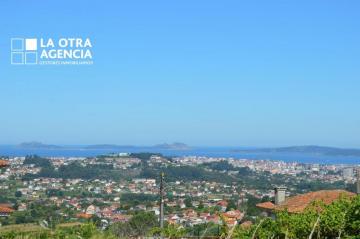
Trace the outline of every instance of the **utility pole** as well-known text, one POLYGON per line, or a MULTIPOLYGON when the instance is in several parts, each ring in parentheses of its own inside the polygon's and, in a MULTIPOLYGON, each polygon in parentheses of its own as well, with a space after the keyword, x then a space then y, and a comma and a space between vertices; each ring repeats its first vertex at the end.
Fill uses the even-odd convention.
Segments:
POLYGON ((356 181, 356 192, 359 196, 360 194, 360 168, 357 168, 356 171, 357 175, 356 176, 357 180, 356 181))
POLYGON ((160 224, 160 228, 163 229, 164 225, 164 174, 162 171, 160 174, 160 219, 159 217, 160 224))

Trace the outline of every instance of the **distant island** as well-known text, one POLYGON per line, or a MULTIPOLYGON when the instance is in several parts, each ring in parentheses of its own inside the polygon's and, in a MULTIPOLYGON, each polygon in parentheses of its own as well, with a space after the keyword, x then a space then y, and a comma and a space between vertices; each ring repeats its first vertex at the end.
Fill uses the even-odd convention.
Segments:
MULTIPOLYGON (((196 149, 196 147, 192 147, 180 142, 168 143, 159 144, 151 146, 120 145, 112 144, 81 145, 80 146, 70 145, 65 146, 63 145, 58 145, 46 144, 39 142, 34 141, 32 142, 26 142, 13 146, 18 149, 33 150, 75 150, 103 150, 122 151, 131 149, 138 150, 147 150, 151 151, 158 150, 172 150, 183 151, 196 149)), ((252 148, 230 149, 230 147, 228 152, 241 153, 278 153, 319 155, 332 156, 339 156, 360 157, 360 149, 342 148, 321 146, 311 145, 307 145, 303 146, 297 146, 252 148)))
POLYGON ((349 149, 333 147, 329 147, 312 145, 307 145, 309 146, 292 146, 286 147, 268 148, 246 149, 239 149, 233 150, 233 152, 244 153, 296 153, 317 154, 333 156, 347 156, 360 157, 360 149, 349 149))
POLYGON ((25 142, 18 145, 15 147, 26 149, 61 149, 64 147, 56 145, 44 144, 40 142, 33 141, 31 142, 25 142))

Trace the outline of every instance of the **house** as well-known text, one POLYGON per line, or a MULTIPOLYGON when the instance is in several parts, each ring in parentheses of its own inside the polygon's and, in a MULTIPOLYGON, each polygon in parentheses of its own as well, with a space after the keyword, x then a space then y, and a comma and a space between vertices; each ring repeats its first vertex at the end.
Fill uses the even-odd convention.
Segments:
POLYGON ((135 209, 140 210, 146 210, 146 206, 142 204, 138 204, 140 205, 136 205, 135 208, 135 209))
POLYGON ((193 218, 197 217, 197 214, 195 210, 191 209, 187 209, 183 211, 184 218, 193 218))
POLYGON ((219 206, 221 211, 224 212, 225 212, 228 205, 228 202, 226 200, 222 200, 218 202, 217 201, 217 206, 219 206))
POLYGON ((24 203, 20 203, 18 207, 18 211, 26 211, 27 209, 27 205, 24 203))
POLYGON ((83 213, 80 213, 76 214, 76 217, 80 219, 89 219, 94 215, 91 214, 83 213))
POLYGON ((176 214, 172 215, 169 215, 167 222, 170 224, 178 224, 180 221, 180 217, 176 214))
POLYGON ((0 206, 0 217, 7 217, 15 210, 11 208, 6 206, 0 206))
POLYGON ((89 205, 91 206, 88 206, 86 210, 86 214, 91 214, 92 215, 96 214, 97 210, 97 208, 93 205, 89 205))
POLYGON ((244 216, 244 213, 240 212, 242 211, 236 210, 233 210, 226 212, 222 214, 224 218, 233 218, 237 220, 241 220, 244 216))
POLYGON ((6 160, 0 160, 0 168, 9 166, 9 162, 6 160))
POLYGON ((115 222, 128 222, 132 217, 132 215, 115 214, 114 214, 111 218, 112 221, 115 222))
POLYGON ((103 209, 102 208, 101 213, 102 217, 107 218, 112 218, 110 217, 114 214, 112 209, 108 207, 107 207, 103 209))
POLYGON ((200 213, 199 217, 203 219, 205 219, 210 216, 210 213, 208 212, 204 212, 200 213))
POLYGON ((256 206, 266 212, 268 216, 273 214, 275 211, 282 210, 286 210, 291 213, 300 213, 304 211, 312 202, 318 201, 322 202, 327 205, 328 205, 342 197, 352 197, 357 194, 343 190, 322 190, 298 195, 286 198, 285 193, 286 187, 279 187, 275 189, 275 202, 265 202, 257 204, 256 206))
POLYGON ((220 224, 221 222, 221 220, 219 216, 217 215, 211 215, 206 217, 206 222, 211 222, 216 224, 220 224))
POLYGON ((222 214, 223 218, 227 225, 232 226, 236 225, 238 221, 242 220, 243 216, 244 218, 244 213, 238 210, 232 210, 227 212, 226 212, 222 214))

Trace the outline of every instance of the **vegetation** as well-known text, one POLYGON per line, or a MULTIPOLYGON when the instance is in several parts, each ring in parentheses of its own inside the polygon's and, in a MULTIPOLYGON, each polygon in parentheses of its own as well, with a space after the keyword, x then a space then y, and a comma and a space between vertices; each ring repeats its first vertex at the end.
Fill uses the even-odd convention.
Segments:
POLYGON ((129 156, 141 159, 142 163, 129 170, 114 169, 111 164, 101 163, 91 165, 89 164, 84 165, 79 162, 75 162, 68 165, 64 165, 55 170, 49 159, 39 157, 35 155, 26 157, 24 164, 33 164, 42 168, 39 174, 28 174, 21 178, 25 181, 40 177, 63 178, 68 178, 70 179, 79 178, 87 180, 98 179, 109 179, 113 180, 128 179, 135 177, 150 178, 158 178, 160 172, 164 172, 166 176, 166 181, 170 182, 179 181, 207 181, 231 184, 243 185, 247 187, 256 188, 260 190, 266 190, 270 189, 275 185, 281 185, 285 183, 297 190, 292 193, 301 193, 309 191, 314 191, 324 189, 347 189, 354 191, 354 187, 349 188, 345 183, 341 182, 333 183, 329 183, 321 181, 308 181, 304 176, 299 182, 298 178, 264 172, 260 174, 253 171, 246 167, 235 167, 226 161, 206 163, 200 166, 178 166, 170 165, 165 167, 160 165, 155 165, 149 166, 148 161, 152 155, 162 156, 161 154, 147 153, 134 153, 129 156), (233 171, 238 173, 228 175, 225 171, 233 171))
POLYGON ((265 238, 321 238, 346 238, 351 239, 360 238, 360 195, 352 199, 341 199, 329 205, 325 205, 320 202, 315 202, 302 213, 291 214, 285 211, 278 212, 275 220, 268 218, 263 218, 255 225, 248 229, 244 229, 239 226, 234 230, 233 237, 236 238, 251 238, 250 235, 254 235, 254 238, 264 239, 265 238))
POLYGON ((210 163, 204 163, 203 165, 211 169, 219 171, 225 171, 223 170, 227 171, 236 170, 236 168, 227 161, 223 160, 225 161, 212 162, 210 163))
POLYGON ((156 201, 160 198, 156 195, 147 194, 137 193, 125 193, 121 195, 121 199, 122 205, 133 206, 135 206, 141 204, 148 204, 156 201))
POLYGON ((150 160, 151 156, 158 156, 163 157, 163 155, 158 153, 143 152, 141 153, 131 153, 130 156, 136 158, 137 158, 143 161, 146 161, 150 160))
POLYGON ((56 204, 47 205, 40 202, 34 203, 36 202, 29 204, 28 210, 22 211, 16 211, 8 218, 1 218, 0 222, 1 222, 2 225, 15 224, 21 224, 38 223, 40 219, 46 220, 49 227, 53 227, 54 225, 65 221, 64 217, 60 216, 56 211, 60 208, 55 205, 56 204))
POLYGON ((128 222, 121 222, 115 223, 109 227, 108 231, 113 235, 114 235, 121 238, 126 237, 139 237, 149 235, 152 229, 156 227, 158 225, 158 221, 156 216, 152 213, 140 212, 132 217, 128 222))
MULTIPOLYGON (((41 168, 40 174, 29 174, 17 179, 13 177, 9 178, 7 188, 0 189, 0 202, 11 203, 16 210, 20 204, 26 203, 27 209, 23 211, 15 211, 9 218, 0 218, 0 238, 108 238, 153 236, 170 238, 189 237, 210 237, 255 238, 259 239, 272 238, 284 239, 308 238, 312 232, 313 238, 335 238, 360 239, 360 201, 359 196, 352 200, 343 199, 328 206, 317 203, 308 208, 303 214, 290 214, 286 212, 277 213, 276 220, 269 218, 262 218, 261 210, 257 208, 256 204, 262 201, 269 201, 270 197, 258 198, 248 194, 244 197, 231 193, 240 191, 244 188, 254 188, 265 191, 271 189, 275 185, 287 184, 292 194, 324 189, 347 188, 354 190, 354 185, 347 185, 342 182, 331 183, 307 179, 306 174, 299 177, 263 172, 256 172, 246 167, 236 167, 225 161, 207 163, 196 166, 180 166, 174 163, 167 164, 148 162, 153 153, 141 153, 130 155, 141 159, 141 163, 127 170, 118 169, 104 159, 88 164, 78 161, 55 168, 50 160, 36 156, 27 156, 24 164, 31 164, 41 168), (95 179, 108 179, 122 181, 130 181, 134 176, 142 178, 158 178, 161 172, 165 172, 166 182, 182 181, 187 182, 193 182, 198 187, 202 187, 208 182, 218 182, 224 185, 223 193, 233 195, 226 199, 228 203, 226 210, 238 209, 245 213, 244 221, 249 220, 253 222, 253 226, 243 227, 239 225, 231 229, 225 224, 219 225, 211 223, 195 225, 166 225, 162 230, 158 226, 158 220, 153 213, 139 212, 140 204, 148 208, 154 206, 159 199, 157 195, 125 192, 117 192, 110 195, 95 189, 98 184, 95 179), (95 216, 91 219, 76 219, 76 210, 66 203, 54 204, 48 197, 79 197, 80 208, 86 208, 91 204, 101 207, 106 205, 104 201, 112 201, 116 196, 122 200, 117 210, 134 216, 126 222, 117 222, 110 225, 95 216), (80 178, 85 179, 80 187, 68 191, 61 187, 45 188, 38 192, 38 198, 28 200, 29 195, 19 189, 24 187, 26 181, 38 177, 65 178, 80 178), (87 185, 86 180, 95 180, 87 185), (83 199, 85 198, 92 198, 91 202, 83 199)), ((188 195, 184 199, 185 207, 194 209, 196 213, 209 212, 217 215, 220 211, 219 206, 205 207, 200 196, 188 195)), ((174 212, 179 213, 181 205, 171 206, 166 205, 175 201, 176 194, 169 190, 166 197, 168 200, 165 204, 165 213, 169 214, 174 212)), ((209 193, 217 195, 215 190, 209 189, 209 193)))
POLYGON ((166 176, 166 180, 171 182, 179 180, 190 181, 208 181, 223 182, 227 182, 231 183, 237 179, 226 174, 208 171, 201 167, 189 166, 169 166, 167 167, 160 168, 152 167, 153 168, 148 167, 144 168, 140 176, 146 178, 157 178, 160 172, 164 172, 166 176))
POLYGON ((92 238, 101 239, 114 239, 117 237, 106 232, 99 232, 94 224, 84 224, 68 226, 60 226, 54 230, 50 230, 31 224, 27 224, 25 225, 19 225, 3 227, 0 230, 0 238, 5 239, 59 239, 88 239, 92 238))
POLYGON ((107 239, 128 237, 157 236, 162 236, 166 238, 178 238, 186 236, 208 237, 211 236, 218 238, 261 239, 275 238, 273 239, 329 238, 360 239, 360 195, 351 199, 347 198, 343 198, 329 205, 325 205, 320 202, 315 202, 311 205, 302 213, 291 214, 285 211, 277 212, 276 219, 268 218, 259 218, 257 223, 248 227, 244 227, 240 225, 231 228, 225 225, 205 224, 197 225, 193 227, 185 227, 178 225, 167 224, 163 230, 157 227, 158 221, 154 214, 141 212, 135 215, 127 222, 121 222, 113 224, 104 231, 97 230, 95 224, 68 224, 60 225, 51 230, 32 224, 27 224, 6 226, 0 227, 0 238, 25 238, 29 239, 36 238, 56 238, 54 239, 90 238, 107 239))
MULTIPOLYGON (((23 180, 28 180, 39 177, 63 178, 67 178, 72 179, 78 178, 90 180, 91 179, 110 179, 114 180, 125 179, 131 176, 129 172, 124 170, 114 169, 112 165, 107 164, 85 165, 85 166, 78 162, 70 163, 72 164, 60 166, 56 171, 50 162, 50 166, 42 161, 41 160, 42 164, 40 173, 36 174, 28 174, 23 177, 23 180)), ((40 166, 39 163, 36 164, 40 166)))
POLYGON ((49 159, 43 158, 36 155, 28 155, 30 156, 26 156, 24 162, 25 166, 27 164, 32 164, 38 167, 47 168, 53 167, 49 159))

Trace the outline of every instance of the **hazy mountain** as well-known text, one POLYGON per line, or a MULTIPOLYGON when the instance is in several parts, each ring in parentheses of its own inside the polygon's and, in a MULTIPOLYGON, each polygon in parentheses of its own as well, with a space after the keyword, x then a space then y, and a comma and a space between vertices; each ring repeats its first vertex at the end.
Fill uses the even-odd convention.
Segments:
POLYGON ((287 147, 267 148, 247 149, 243 149, 235 150, 236 152, 257 153, 297 153, 318 154, 336 156, 360 156, 360 149, 348 149, 344 148, 328 147, 322 146, 311 145, 307 146, 291 146, 287 147))
POLYGON ((63 147, 55 145, 44 144, 40 142, 32 141, 34 142, 24 142, 16 146, 19 148, 30 149, 59 149, 63 148, 63 147))

